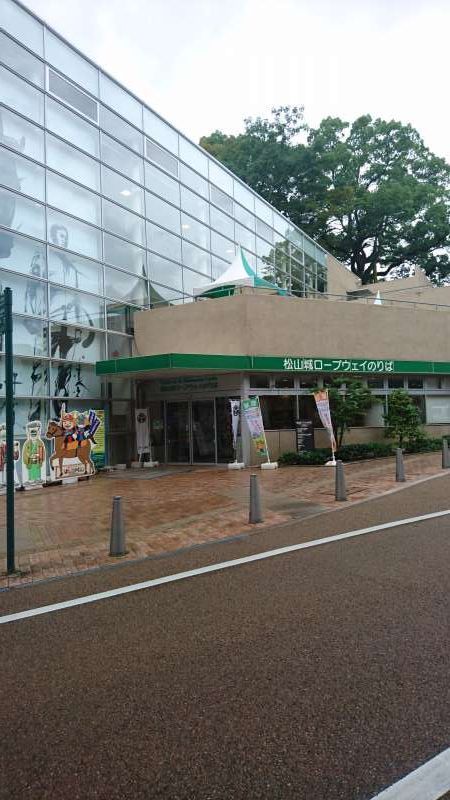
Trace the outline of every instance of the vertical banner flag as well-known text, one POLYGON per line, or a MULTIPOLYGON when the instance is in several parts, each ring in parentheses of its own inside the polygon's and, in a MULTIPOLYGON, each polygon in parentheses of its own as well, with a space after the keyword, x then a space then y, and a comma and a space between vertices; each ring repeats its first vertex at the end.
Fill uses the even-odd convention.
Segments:
POLYGON ((268 461, 270 460, 267 445, 260 406, 259 397, 257 396, 242 400, 242 412, 249 429, 251 438, 255 446, 257 453, 262 456, 266 456, 268 461))
POLYGON ((96 409, 94 412, 96 417, 99 422, 95 431, 95 436, 92 442, 91 457, 95 467, 97 470, 104 467, 106 463, 106 441, 105 418, 105 411, 102 409, 96 409))
POLYGON ((330 439, 332 452, 335 453, 336 449, 336 443, 334 435, 331 417, 329 402, 328 390, 320 390, 313 394, 316 403, 317 409, 321 422, 328 432, 330 439))
POLYGON ((137 452, 139 456, 150 451, 149 419, 148 408, 140 408, 135 410, 136 435, 137 452))
POLYGON ((232 432, 233 446, 234 451, 236 451, 240 416, 240 400, 236 400, 230 399, 231 413, 232 432))

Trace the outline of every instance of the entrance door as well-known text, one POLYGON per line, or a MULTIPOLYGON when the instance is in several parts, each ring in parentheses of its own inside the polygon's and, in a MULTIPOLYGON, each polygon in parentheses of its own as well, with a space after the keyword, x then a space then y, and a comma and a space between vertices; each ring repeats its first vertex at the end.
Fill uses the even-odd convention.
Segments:
POLYGON ((215 421, 214 400, 202 399, 200 400, 193 400, 191 406, 192 432, 192 461, 195 463, 215 463, 216 459, 215 444, 215 421))
POLYGON ((175 402, 170 400, 166 405, 166 425, 167 459, 168 463, 190 463, 190 437, 189 414, 189 403, 186 401, 175 402))

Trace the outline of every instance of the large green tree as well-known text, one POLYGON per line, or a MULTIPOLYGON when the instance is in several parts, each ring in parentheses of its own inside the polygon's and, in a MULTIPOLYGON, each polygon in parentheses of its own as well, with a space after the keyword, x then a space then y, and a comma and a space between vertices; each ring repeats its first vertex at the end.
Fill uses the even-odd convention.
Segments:
POLYGON ((274 109, 271 119, 246 119, 244 134, 230 137, 218 131, 201 140, 201 144, 295 223, 315 237, 335 256, 346 263, 364 283, 373 282, 395 270, 406 273, 414 266, 422 267, 434 282, 441 283, 450 275, 450 166, 426 147, 417 131, 409 125, 363 116, 351 124, 336 118, 325 118, 316 129, 307 129, 303 119, 303 109, 298 107, 274 109))

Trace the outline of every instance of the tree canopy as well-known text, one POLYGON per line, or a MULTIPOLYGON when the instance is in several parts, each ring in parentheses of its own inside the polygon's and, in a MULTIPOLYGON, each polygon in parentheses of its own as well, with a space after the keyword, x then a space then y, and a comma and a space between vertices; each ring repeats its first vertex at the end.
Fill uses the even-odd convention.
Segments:
POLYGON ((434 155, 425 145, 418 132, 410 125, 363 116, 351 123, 330 117, 323 120, 317 128, 308 128, 304 121, 303 107, 281 107, 273 110, 271 119, 246 119, 244 134, 227 135, 219 131, 201 139, 200 144, 296 224, 312 236, 337 258, 347 264, 364 284, 377 281, 395 270, 405 274, 414 266, 422 267, 434 283, 443 283, 450 275, 450 167, 445 160, 434 155))

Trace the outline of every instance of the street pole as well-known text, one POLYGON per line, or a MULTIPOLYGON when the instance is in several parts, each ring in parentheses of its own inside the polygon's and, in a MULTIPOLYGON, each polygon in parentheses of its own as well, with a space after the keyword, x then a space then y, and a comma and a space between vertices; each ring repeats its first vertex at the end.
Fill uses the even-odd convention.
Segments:
POLYGON ((3 328, 5 336, 5 367, 6 401, 6 513, 7 539, 7 573, 12 574, 16 571, 15 562, 14 502, 14 416, 13 393, 13 343, 12 320, 12 291, 9 287, 4 292, 4 315, 3 328))

